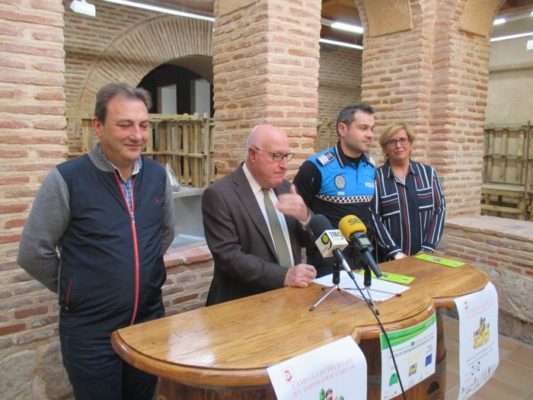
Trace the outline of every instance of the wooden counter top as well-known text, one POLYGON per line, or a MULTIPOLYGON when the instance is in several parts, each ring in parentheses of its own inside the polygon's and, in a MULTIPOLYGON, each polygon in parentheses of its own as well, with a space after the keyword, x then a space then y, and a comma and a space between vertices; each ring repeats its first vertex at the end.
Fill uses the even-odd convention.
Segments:
MULTIPOLYGON (((363 301, 347 293, 334 292, 311 313, 308 308, 324 293, 321 286, 314 284, 306 289, 284 288, 222 304, 195 310, 118 330, 112 336, 113 347, 121 357, 141 370, 189 385, 211 387, 252 387, 268 384, 267 367, 351 334, 358 341, 379 336, 379 329, 372 314, 363 301)), ((382 322, 389 331, 414 325, 428 317, 438 307, 450 308, 454 306, 453 298, 480 290, 487 284, 488 278, 484 273, 468 265, 457 268, 451 268, 409 257, 380 265, 383 270, 417 277, 409 290, 389 301, 377 303, 382 322)))

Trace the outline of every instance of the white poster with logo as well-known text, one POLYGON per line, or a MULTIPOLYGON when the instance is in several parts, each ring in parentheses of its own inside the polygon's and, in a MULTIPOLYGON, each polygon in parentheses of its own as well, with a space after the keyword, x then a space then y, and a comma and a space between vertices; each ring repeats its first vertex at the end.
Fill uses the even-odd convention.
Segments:
POLYGON ((367 392, 367 363, 362 351, 352 338, 348 336, 268 368, 267 371, 278 400, 306 400, 310 399, 323 400, 366 400, 367 392))
POLYGON ((466 399, 470 397, 489 380, 494 373, 499 363, 498 336, 498 299, 495 287, 489 282, 485 288, 478 292, 455 299, 459 317, 459 369, 460 381, 459 400, 466 399))
MULTIPOLYGON (((397 366, 403 387, 405 391, 435 373, 437 340, 436 319, 436 314, 434 314, 426 320, 415 326, 387 333, 397 366)), ((382 369, 381 399, 386 400, 390 399, 401 394, 401 387, 399 383, 398 373, 395 369, 388 343, 384 335, 380 335, 382 369)))

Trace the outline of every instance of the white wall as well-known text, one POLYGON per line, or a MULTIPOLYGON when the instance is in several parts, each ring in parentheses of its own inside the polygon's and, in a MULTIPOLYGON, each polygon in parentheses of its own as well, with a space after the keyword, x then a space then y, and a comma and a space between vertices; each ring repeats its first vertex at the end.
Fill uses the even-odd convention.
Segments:
MULTIPOLYGON (((487 124, 526 124, 529 119, 533 124, 533 50, 526 50, 527 41, 533 39, 533 35, 527 37, 502 41, 492 43, 491 54, 489 65, 489 76, 487 100, 486 120, 487 124)), ((512 28, 503 26, 494 29, 493 37, 520 32, 533 32, 533 17, 522 19, 513 23, 512 28)))
POLYGON ((165 114, 177 114, 177 85, 168 85, 168 86, 157 87, 158 95, 158 113, 165 114))
POLYGON ((206 115, 210 116, 211 112, 210 89, 210 85, 208 81, 204 79, 195 79, 193 89, 191 92, 192 97, 192 112, 201 115, 207 114, 206 115))

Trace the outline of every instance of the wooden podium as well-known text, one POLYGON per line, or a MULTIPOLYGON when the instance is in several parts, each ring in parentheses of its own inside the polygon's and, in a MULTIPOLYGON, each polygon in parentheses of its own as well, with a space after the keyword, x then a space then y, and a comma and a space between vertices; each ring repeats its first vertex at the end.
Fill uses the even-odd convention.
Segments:
MULTIPOLYGON (((368 362, 368 399, 379 399, 381 366, 379 343, 380 330, 371 312, 364 302, 347 293, 339 291, 334 292, 313 311, 308 310, 324 292, 322 286, 314 284, 307 289, 285 288, 132 326, 115 331, 112 336, 113 347, 122 358, 139 369, 161 377, 157 399, 276 399, 265 368, 349 335, 359 343, 368 362)), ((398 297, 377 304, 381 320, 387 331, 405 328, 423 321, 439 308, 454 308, 454 298, 475 292, 485 287, 488 282, 487 275, 469 265, 453 268, 408 257, 380 265, 382 270, 416 277, 410 289, 398 297)), ((438 336, 436 373, 408 391, 408 399, 444 398, 446 365, 446 353, 441 318, 438 314, 437 323, 438 336)))

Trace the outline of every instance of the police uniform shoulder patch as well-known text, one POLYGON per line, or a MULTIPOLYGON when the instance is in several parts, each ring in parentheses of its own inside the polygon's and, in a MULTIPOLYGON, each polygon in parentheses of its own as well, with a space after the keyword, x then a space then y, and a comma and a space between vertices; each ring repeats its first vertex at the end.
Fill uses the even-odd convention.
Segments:
POLYGON ((323 166, 327 165, 328 164, 335 159, 335 157, 333 153, 329 151, 321 155, 317 158, 317 161, 323 166))

